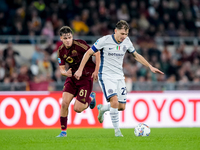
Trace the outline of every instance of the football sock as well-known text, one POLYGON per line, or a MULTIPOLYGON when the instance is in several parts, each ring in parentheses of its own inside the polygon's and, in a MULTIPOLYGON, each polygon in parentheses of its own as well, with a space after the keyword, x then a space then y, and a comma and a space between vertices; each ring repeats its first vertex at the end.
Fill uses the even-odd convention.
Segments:
POLYGON ((67 122, 68 118, 66 117, 60 117, 61 130, 66 132, 67 128, 67 122))
POLYGON ((104 105, 101 107, 101 111, 105 112, 110 110, 110 104, 106 104, 108 105, 104 105))
POLYGON ((114 127, 115 131, 119 130, 119 117, 118 108, 114 108, 110 107, 110 115, 112 123, 114 127))

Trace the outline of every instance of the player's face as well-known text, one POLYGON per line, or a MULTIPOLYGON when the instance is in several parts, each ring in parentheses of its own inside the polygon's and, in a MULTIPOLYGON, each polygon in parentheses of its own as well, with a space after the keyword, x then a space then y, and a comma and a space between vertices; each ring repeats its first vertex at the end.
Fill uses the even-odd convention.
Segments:
POLYGON ((62 34, 62 36, 60 36, 61 41, 63 42, 66 48, 71 47, 73 40, 73 35, 70 33, 65 33, 67 34, 62 34))
POLYGON ((119 43, 123 42, 123 41, 128 35, 129 30, 127 29, 128 30, 122 29, 115 29, 115 34, 116 36, 115 37, 117 42, 119 43))

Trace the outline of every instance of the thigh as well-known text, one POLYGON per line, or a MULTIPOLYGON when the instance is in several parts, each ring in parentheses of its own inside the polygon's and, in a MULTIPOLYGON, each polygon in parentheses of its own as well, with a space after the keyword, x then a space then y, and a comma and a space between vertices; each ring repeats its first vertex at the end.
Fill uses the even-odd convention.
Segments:
POLYGON ((77 87, 75 83, 72 78, 68 77, 65 82, 64 84, 63 91, 63 92, 67 92, 72 94, 73 96, 74 94, 74 98, 76 96, 77 92, 77 87))
POLYGON ((74 96, 74 95, 68 92, 63 92, 62 97, 62 103, 64 103, 68 105, 69 105, 72 100, 73 100, 74 96))
POLYGON ((87 102, 86 104, 85 104, 81 102, 78 100, 76 100, 74 104, 74 111, 79 112, 79 113, 86 109, 88 106, 87 102))
POLYGON ((117 80, 105 79, 99 79, 99 83, 106 99, 109 103, 110 99, 110 98, 116 95, 117 95, 117 80))
POLYGON ((126 85, 124 79, 120 80, 118 80, 118 86, 117 84, 118 90, 117 88, 118 102, 121 103, 126 103, 127 95, 126 85))
POLYGON ((92 90, 93 86, 93 82, 91 78, 91 80, 89 79, 85 79, 87 80, 83 80, 77 81, 77 88, 78 86, 77 93, 77 100, 82 103, 85 104, 89 101, 90 101, 90 94, 92 90))

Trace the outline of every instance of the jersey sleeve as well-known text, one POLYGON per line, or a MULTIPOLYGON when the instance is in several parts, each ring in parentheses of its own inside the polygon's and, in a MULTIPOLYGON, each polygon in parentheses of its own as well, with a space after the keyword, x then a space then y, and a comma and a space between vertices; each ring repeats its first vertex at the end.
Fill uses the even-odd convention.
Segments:
POLYGON ((91 48, 94 52, 96 52, 101 49, 102 49, 105 43, 105 36, 101 38, 100 38, 95 42, 91 48))
POLYGON ((79 50, 84 52, 85 54, 85 50, 86 51, 90 49, 90 47, 87 43, 86 41, 82 40, 75 40, 78 41, 74 43, 79 46, 80 49, 79 50))
POLYGON ((130 39, 128 37, 128 52, 130 53, 132 53, 136 50, 135 49, 130 39))
POLYGON ((87 43, 86 41, 82 40, 81 41, 82 43, 87 46, 87 51, 90 47, 87 43))
POLYGON ((62 50, 61 46, 63 45, 61 45, 58 50, 57 53, 58 60, 59 66, 64 65, 65 65, 65 61, 63 57, 62 58, 62 53, 61 48, 62 50))

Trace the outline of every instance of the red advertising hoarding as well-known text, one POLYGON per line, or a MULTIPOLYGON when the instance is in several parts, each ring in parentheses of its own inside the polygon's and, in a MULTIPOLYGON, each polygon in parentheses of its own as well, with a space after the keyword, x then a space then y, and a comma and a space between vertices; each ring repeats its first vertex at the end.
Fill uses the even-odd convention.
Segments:
MULTIPOLYGON (((143 122, 147 124, 151 127, 200 127, 200 91, 174 91, 169 92, 138 92, 128 93, 126 107, 125 111, 119 113, 119 122, 120 128, 131 128, 135 127, 138 123, 143 122)), ((0 129, 19 128, 59 128, 60 126, 59 120, 61 103, 62 99, 62 92, 52 92, 54 93, 46 92, 0 92, 0 129)), ((81 113, 76 113, 73 109, 74 99, 69 107, 68 122, 68 128, 113 128, 112 123, 110 118, 109 111, 105 113, 104 121, 101 125, 97 119, 98 111, 96 107, 92 110, 89 108, 81 113)), ((107 103, 102 93, 97 93, 96 96, 97 100, 97 104, 107 104, 107 103)))
MULTIPOLYGON (((62 101, 62 93, 60 92, 51 93, 49 92, 15 92, 11 93, 5 92, 0 94, 0 128, 11 128, 9 127, 16 128, 50 128, 59 127, 60 125, 59 121, 61 101, 62 101)), ((102 124, 98 123, 97 117, 98 113, 97 109, 87 109, 81 113, 77 113, 73 111, 73 107, 74 99, 69 107, 68 123, 68 127, 102 127, 102 124)), ((102 93, 97 93, 97 103, 102 102, 102 93)))

